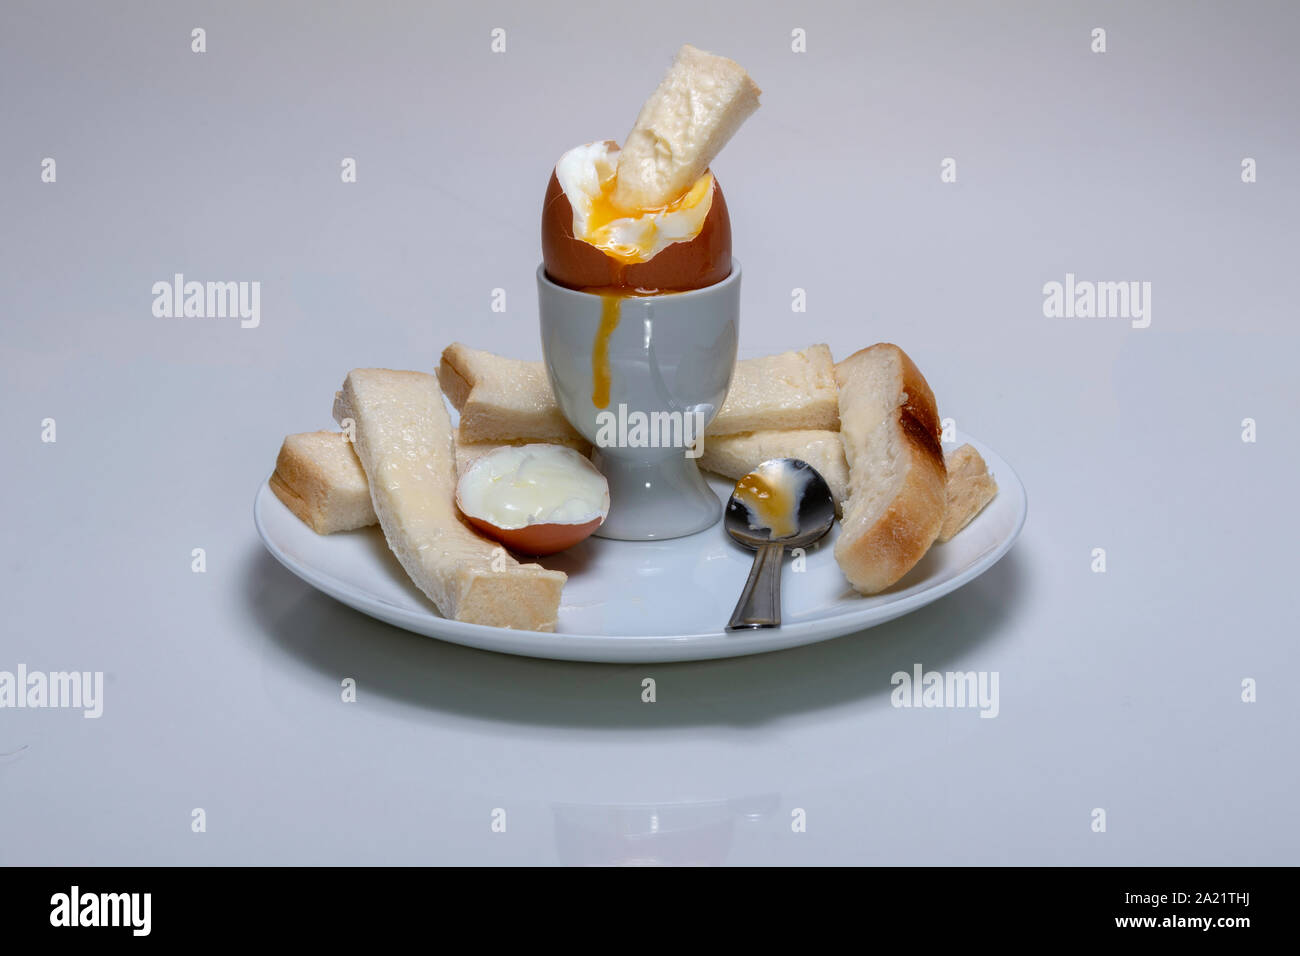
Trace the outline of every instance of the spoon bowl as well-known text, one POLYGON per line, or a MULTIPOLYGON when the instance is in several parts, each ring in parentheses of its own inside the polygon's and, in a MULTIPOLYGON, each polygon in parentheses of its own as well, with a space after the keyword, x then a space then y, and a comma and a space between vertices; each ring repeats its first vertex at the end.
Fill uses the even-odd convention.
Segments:
POLYGON ((835 516, 834 499, 824 478, 808 462, 792 458, 768 459, 738 481, 726 507, 724 518, 727 533, 737 542, 756 551, 750 574, 728 625, 727 630, 779 627, 781 622, 780 578, 785 549, 812 545, 830 530, 835 516))

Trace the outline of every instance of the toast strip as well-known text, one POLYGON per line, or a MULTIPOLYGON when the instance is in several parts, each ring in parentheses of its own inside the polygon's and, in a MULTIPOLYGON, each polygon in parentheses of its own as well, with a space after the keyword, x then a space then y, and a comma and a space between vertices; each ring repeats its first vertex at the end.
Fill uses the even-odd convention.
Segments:
MULTIPOLYGON (((438 372, 439 382, 454 407, 460 412, 460 436, 466 443, 501 442, 559 442, 586 454, 590 447, 567 422, 557 404, 542 362, 510 359, 455 343, 445 348, 438 372)), ((737 362, 726 400, 707 430, 708 436, 767 430, 838 429, 838 409, 832 357, 827 345, 814 345, 805 349, 737 362)))
POLYGON ((964 528, 997 495, 997 484, 988 471, 985 461, 973 446, 965 444, 944 456, 947 473, 946 500, 947 510, 938 535, 938 541, 946 542, 964 528))
POLYGON ((802 350, 757 358, 744 359, 737 362, 730 387, 721 409, 706 430, 706 436, 725 435, 771 430, 814 429, 836 430, 839 426, 838 402, 833 360, 828 345, 816 344, 802 350))
POLYGON ((551 631, 555 628, 561 591, 567 575, 532 564, 520 564, 498 544, 475 533, 461 521, 454 502, 456 476, 453 431, 436 379, 427 373, 357 368, 348 374, 335 413, 355 421, 355 451, 369 481, 372 503, 389 546, 413 581, 445 617, 460 621, 510 628, 551 631))
POLYGON ((460 413, 460 432, 465 442, 558 441, 583 445, 583 439, 564 417, 557 404, 542 362, 510 359, 454 342, 443 351, 437 379, 452 404, 460 413))
POLYGON ((375 523, 376 519, 365 474, 349 442, 338 432, 317 431, 290 435, 285 438, 277 458, 276 467, 269 481, 271 489, 294 514, 321 535, 364 527, 375 523))
POLYGON ((740 65, 725 57, 705 52, 688 44, 681 47, 664 79, 642 108, 620 151, 613 202, 626 211, 664 207, 687 192, 748 117, 758 108, 760 91, 740 65))
POLYGON ((842 439, 849 468, 849 495, 834 556, 852 586, 864 594, 874 594, 894 584, 921 559, 938 535, 946 510, 946 472, 940 440, 940 424, 932 391, 911 359, 895 345, 879 344, 855 353, 836 366, 842 439))

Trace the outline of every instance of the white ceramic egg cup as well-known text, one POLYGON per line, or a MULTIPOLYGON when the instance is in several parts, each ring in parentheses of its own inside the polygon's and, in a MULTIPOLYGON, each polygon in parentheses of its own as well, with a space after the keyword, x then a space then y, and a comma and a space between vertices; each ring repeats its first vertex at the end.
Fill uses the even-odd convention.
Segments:
POLYGON ((738 342, 740 266, 733 258, 731 274, 718 284, 686 292, 622 298, 619 320, 608 340, 610 387, 608 406, 599 409, 594 402, 593 354, 602 320, 602 295, 565 288, 549 280, 542 265, 537 272, 543 357, 557 402, 571 425, 594 446, 593 461, 609 481, 611 506, 607 519, 594 534, 619 540, 654 540, 680 537, 702 531, 720 520, 722 504, 700 474, 692 439, 700 437, 723 403, 734 371, 738 342))

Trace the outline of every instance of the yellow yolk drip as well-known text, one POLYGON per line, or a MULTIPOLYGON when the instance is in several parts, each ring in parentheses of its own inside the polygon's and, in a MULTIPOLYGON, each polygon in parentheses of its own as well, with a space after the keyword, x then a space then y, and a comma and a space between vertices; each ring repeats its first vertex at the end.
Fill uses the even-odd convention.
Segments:
POLYGON ((602 307, 600 324, 593 344, 592 361, 592 371, 593 383, 592 402, 595 407, 601 409, 609 408, 611 386, 611 371, 609 357, 609 340, 619 323, 622 299, 619 295, 601 294, 602 307))
POLYGON ((617 175, 610 176, 600 184, 600 192, 592 197, 586 219, 585 235, 578 237, 599 248, 607 255, 626 265, 647 261, 658 234, 658 226, 652 217, 695 207, 708 196, 713 184, 712 174, 707 172, 699 177, 690 190, 674 201, 664 206, 651 209, 625 210, 616 205, 612 199, 617 180, 617 175), (645 230, 635 245, 621 245, 613 241, 610 226, 618 220, 629 219, 640 220, 649 217, 645 230))
POLYGON ((783 484, 773 484, 758 472, 751 472, 743 477, 736 486, 735 495, 749 510, 755 527, 769 528, 772 540, 794 535, 797 530, 797 512, 798 504, 794 490, 783 484))

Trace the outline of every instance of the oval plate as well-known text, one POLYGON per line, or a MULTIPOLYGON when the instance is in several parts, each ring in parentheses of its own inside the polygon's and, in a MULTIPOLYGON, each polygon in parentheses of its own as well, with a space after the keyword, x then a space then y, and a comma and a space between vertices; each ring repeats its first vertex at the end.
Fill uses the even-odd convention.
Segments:
MULTIPOLYGON (((1006 554, 1022 529, 1028 509, 1024 487, 1011 467, 989 447, 962 435, 952 447, 968 441, 982 454, 999 487, 998 494, 967 527, 947 543, 937 544, 894 588, 868 598, 854 593, 842 576, 831 552, 839 524, 806 556, 806 569, 795 573, 788 557, 783 578, 783 624, 780 628, 726 632, 724 628, 749 572, 753 554, 730 541, 721 524, 693 536, 656 542, 627 542, 595 538, 540 563, 568 574, 556 632, 548 635, 445 620, 411 582, 387 547, 379 527, 321 536, 295 517, 263 482, 254 502, 254 518, 261 540, 276 559, 305 582, 358 611, 413 632, 472 647, 525 656, 591 662, 668 662, 741 656, 809 644, 873 627, 930 603, 973 580, 1006 554)), ((733 485, 709 475, 709 481, 724 502, 733 485)))

